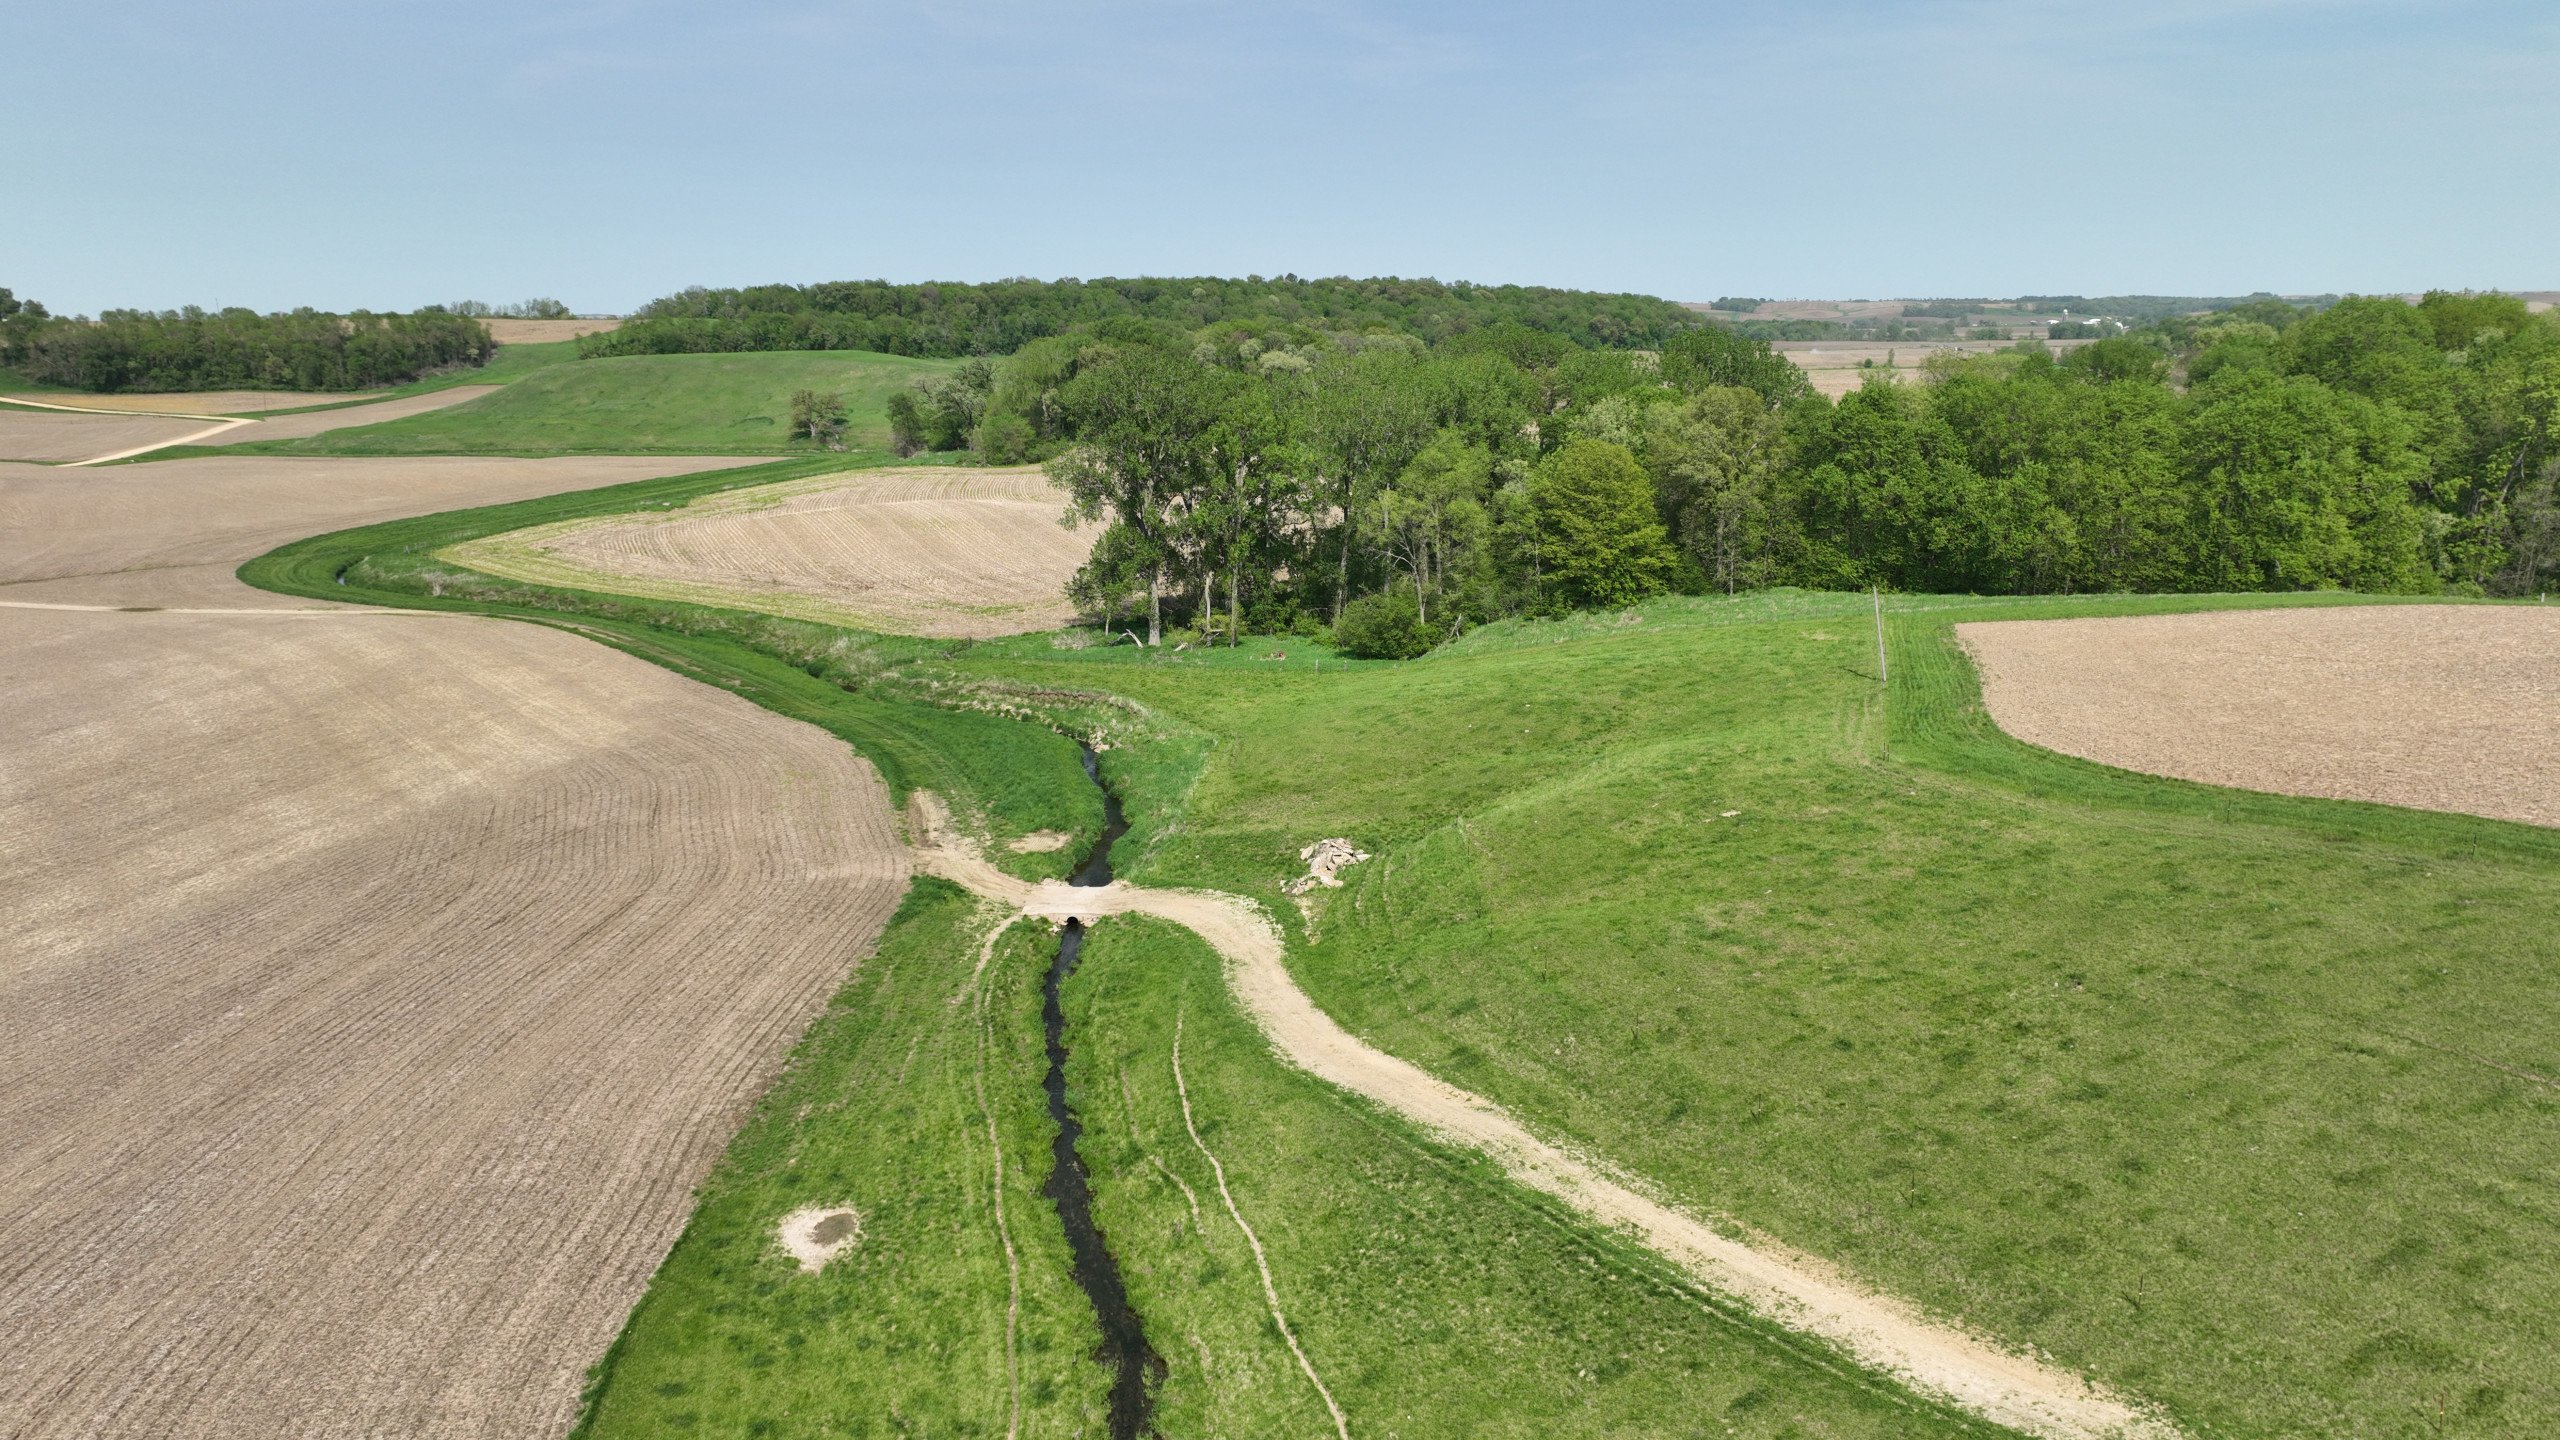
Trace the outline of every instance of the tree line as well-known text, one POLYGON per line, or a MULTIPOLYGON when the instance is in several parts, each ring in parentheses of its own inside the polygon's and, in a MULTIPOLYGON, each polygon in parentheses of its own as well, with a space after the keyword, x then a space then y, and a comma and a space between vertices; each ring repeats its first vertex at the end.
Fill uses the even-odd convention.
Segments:
POLYGON ((480 322, 434 306, 409 314, 332 314, 305 309, 267 315, 241 308, 207 311, 194 307, 171 311, 110 310, 93 319, 49 315, 41 305, 8 298, 0 313, 0 362, 34 382, 99 393, 253 389, 326 391, 361 390, 405 383, 435 369, 484 364, 496 347, 480 322))
POLYGON ((1701 321, 1685 307, 1653 297, 1522 286, 1487 286, 1422 279, 1282 277, 1205 277, 903 284, 869 281, 715 289, 695 287, 646 305, 618 330, 582 341, 585 355, 847 349, 936 358, 1010 355, 1029 343, 1114 321, 1146 321, 1187 330, 1237 323, 1285 334, 1302 347, 1336 336, 1395 333, 1435 344, 1469 331, 1500 325, 1524 326, 1593 347, 1653 347, 1701 321))
POLYGON ((1239 323, 1185 332, 1133 320, 1048 338, 909 390, 890 405, 901 448, 973 449, 989 461, 1043 460, 1078 512, 1106 527, 1072 593, 1093 616, 1156 643, 1177 630, 1209 638, 1327 626, 1355 654, 1415 654, 1464 627, 1504 616, 1777 585, 1987 594, 2352 589, 2389 593, 2524 594, 2547 585, 2560 564, 2560 323, 2507 296, 2434 293, 2418 304, 2352 297, 2315 313, 2274 299, 2160 322, 2058 356, 2033 341, 1985 357, 1938 356, 1916 384, 1878 375, 1835 404, 1764 343, 1719 328, 1683 331, 1653 350, 1593 349, 1523 325, 1492 325, 1429 346, 1408 335, 1355 336, 1303 347, 1239 323))

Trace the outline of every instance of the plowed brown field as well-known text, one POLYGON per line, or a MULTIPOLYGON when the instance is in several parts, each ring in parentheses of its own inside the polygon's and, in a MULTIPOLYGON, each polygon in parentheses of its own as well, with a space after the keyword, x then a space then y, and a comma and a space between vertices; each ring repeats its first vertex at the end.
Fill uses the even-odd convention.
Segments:
POLYGON ((446 558, 492 574, 613 592, 749 608, 804 619, 899 633, 978 638, 1055 628, 1073 618, 1063 589, 1090 551, 1100 527, 1064 528, 1064 500, 1037 469, 919 468, 832 475, 704 497, 680 511, 566 522, 493 537, 444 551, 446 558))
POLYGON ((98 414, 53 410, 0 408, 0 461, 62 463, 78 461, 139 446, 173 442, 208 429, 208 421, 153 415, 98 414))
POLYGON ((1956 629, 1981 670, 1986 705, 1997 724, 2020 740, 2122 768, 2239 788, 2469 813, 2560 826, 2560 608, 2414 605, 2226 611, 2178 615, 1963 624, 1956 629))
MULTIPOLYGON (((237 415, 375 399, 375 395, 338 392, 229 391, 134 394, 29 395, 24 399, 96 410, 189 415, 237 415)), ((0 396, 4 400, 18 397, 0 396)))
POLYGON ((345 459, 224 456, 79 470, 0 464, 0 601, 69 601, 120 604, 300 604, 244 587, 231 577, 239 562, 297 538, 375 521, 756 462, 738 458, 444 458, 345 459))
POLYGON ((61 472, 0 467, 0 580, 52 575, 0 598, 0 1071, 0 1433, 15 1437, 554 1436, 566 1427, 582 1381, 689 1214, 690 1193, 801 1028, 875 938, 904 883, 905 863, 878 778, 839 741, 600 646, 510 622, 316 607, 239 587, 226 571, 276 534, 695 467, 685 461, 285 462, 241 458, 85 472, 89 498, 49 484, 61 472), (212 602, 251 614, 45 611, 69 585, 88 603, 212 602))
POLYGON ((251 425, 240 426, 199 443, 210 445, 232 445, 258 441, 302 438, 344 428, 376 424, 461 404, 494 392, 501 387, 493 385, 466 385, 404 398, 268 418, 251 425))

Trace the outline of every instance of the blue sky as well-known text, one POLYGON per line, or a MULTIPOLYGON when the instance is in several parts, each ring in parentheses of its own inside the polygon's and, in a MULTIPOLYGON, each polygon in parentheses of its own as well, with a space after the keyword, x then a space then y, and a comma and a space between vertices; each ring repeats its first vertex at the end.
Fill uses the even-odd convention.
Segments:
POLYGON ((1196 273, 1403 274, 1642 291, 1677 297, 2560 288, 2560 6, 2387 0, 1855 0, 1626 6, 1264 3, 580 3, 12 0, 0 22, 0 283, 66 311, 181 304, 401 308, 439 300, 555 295, 583 311, 619 311, 684 285, 879 277, 901 280, 1196 273))

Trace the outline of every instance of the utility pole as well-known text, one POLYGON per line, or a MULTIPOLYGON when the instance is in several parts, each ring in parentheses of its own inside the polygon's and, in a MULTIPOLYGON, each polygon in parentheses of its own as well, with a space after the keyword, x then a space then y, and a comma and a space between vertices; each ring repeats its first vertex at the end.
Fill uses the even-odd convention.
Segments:
POLYGON ((1880 675, 1880 682, 1889 686, 1889 663, 1885 641, 1885 633, 1881 615, 1880 586, 1870 588, 1873 603, 1880 675))

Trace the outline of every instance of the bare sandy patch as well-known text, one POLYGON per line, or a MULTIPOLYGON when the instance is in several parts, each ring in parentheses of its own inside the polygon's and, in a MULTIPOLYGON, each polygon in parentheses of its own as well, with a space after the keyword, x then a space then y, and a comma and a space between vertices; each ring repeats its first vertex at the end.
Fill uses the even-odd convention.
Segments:
POLYGON ((579 338, 589 334, 607 333, 619 328, 624 323, 620 317, 541 319, 488 318, 481 322, 497 344, 546 343, 579 338))
POLYGON ((1013 840, 1008 847, 1013 853, 1048 853, 1063 850, 1073 838, 1065 832, 1043 830, 1029 833, 1013 840))
POLYGON ((1066 504, 1037 468, 981 469, 918 467, 851 472, 706 496, 677 511, 571 521, 478 540, 440 552, 443 558, 501 577, 611 592, 714 604, 894 633, 978 638, 1056 628, 1074 617, 1063 588, 1089 553, 1100 527, 1062 527, 1066 504))
POLYGON ((2560 610, 2517 606, 2391 605, 2253 610, 2116 618, 1966 623, 1956 629, 1982 675, 1985 705, 2002 730, 2026 742, 2121 768, 2238 788, 2460 812, 2560 826, 2560 610))
POLYGON ((777 1241, 806 1274, 818 1274, 841 1253, 859 1243, 863 1232, 859 1211, 849 1206, 819 1206, 801 1208, 784 1217, 776 1227, 777 1241))

